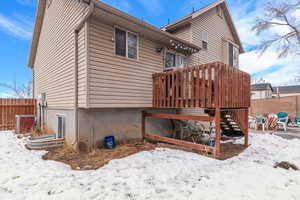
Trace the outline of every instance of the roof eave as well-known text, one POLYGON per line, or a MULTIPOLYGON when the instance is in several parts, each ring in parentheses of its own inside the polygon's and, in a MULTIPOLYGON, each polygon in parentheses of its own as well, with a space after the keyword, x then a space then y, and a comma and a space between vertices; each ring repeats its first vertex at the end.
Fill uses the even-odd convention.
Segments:
POLYGON ((164 30, 173 29, 180 25, 183 21, 189 20, 189 21, 208 11, 213 8, 217 6, 222 5, 226 12, 226 14, 228 17, 228 21, 231 29, 233 33, 235 39, 240 48, 239 47, 240 54, 246 53, 241 42, 236 28, 234 24, 233 18, 232 18, 227 4, 225 0, 219 0, 195 12, 177 20, 161 28, 164 30))
POLYGON ((28 63, 28 67, 33 68, 36 55, 37 47, 38 47, 38 43, 42 26, 42 24, 44 16, 45 8, 46 4, 44 0, 38 0, 38 5, 35 20, 35 24, 34 26, 32 38, 30 50, 28 63))
POLYGON ((100 8, 106 11, 111 12, 131 22, 144 27, 150 30, 163 35, 167 37, 171 40, 173 40, 187 45, 190 47, 199 51, 202 49, 198 46, 185 40, 179 38, 172 34, 162 30, 154 26, 136 18, 130 15, 111 6, 106 4, 99 1, 95 1, 95 6, 100 8))

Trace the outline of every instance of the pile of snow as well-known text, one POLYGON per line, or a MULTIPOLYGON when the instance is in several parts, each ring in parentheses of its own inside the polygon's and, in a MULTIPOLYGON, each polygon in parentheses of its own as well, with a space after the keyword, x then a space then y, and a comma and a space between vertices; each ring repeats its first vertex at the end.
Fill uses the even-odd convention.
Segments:
POLYGON ((0 132, 0 199, 7 200, 48 200, 52 199, 65 200, 91 200, 95 199, 104 200, 120 200, 124 199, 133 200, 142 200, 146 199, 153 200, 162 199, 173 200, 228 199, 270 199, 274 200, 291 199, 300 199, 300 171, 277 169, 273 168, 274 162, 289 161, 300 167, 300 140, 286 140, 276 136, 250 134, 251 145, 245 152, 234 158, 224 161, 215 160, 196 154, 175 150, 160 148, 153 151, 139 153, 123 159, 111 161, 108 165, 95 171, 72 171, 69 166, 53 161, 45 161, 40 158, 46 152, 25 150, 24 141, 17 139, 11 132, 0 132))

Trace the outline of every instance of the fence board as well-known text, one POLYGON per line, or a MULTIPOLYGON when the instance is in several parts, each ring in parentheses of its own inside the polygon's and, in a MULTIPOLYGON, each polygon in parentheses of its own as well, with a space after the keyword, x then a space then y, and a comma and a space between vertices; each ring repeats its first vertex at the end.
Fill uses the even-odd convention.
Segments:
POLYGON ((4 99, 0 98, 0 131, 15 130, 16 119, 15 115, 35 115, 36 109, 36 103, 35 99, 4 99))

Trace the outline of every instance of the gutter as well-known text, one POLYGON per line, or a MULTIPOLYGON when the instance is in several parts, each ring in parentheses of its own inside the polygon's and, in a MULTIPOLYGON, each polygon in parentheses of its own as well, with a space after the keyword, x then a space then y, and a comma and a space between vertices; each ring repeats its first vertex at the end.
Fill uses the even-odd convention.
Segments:
POLYGON ((78 35, 80 30, 88 19, 93 13, 95 8, 95 5, 93 0, 91 0, 90 3, 90 5, 88 11, 80 22, 76 27, 74 31, 74 40, 75 45, 74 53, 75 58, 74 71, 74 80, 75 86, 74 91, 75 95, 74 104, 75 124, 75 130, 76 138, 74 143, 72 144, 75 145, 76 145, 76 150, 79 150, 79 132, 78 113, 78 35))

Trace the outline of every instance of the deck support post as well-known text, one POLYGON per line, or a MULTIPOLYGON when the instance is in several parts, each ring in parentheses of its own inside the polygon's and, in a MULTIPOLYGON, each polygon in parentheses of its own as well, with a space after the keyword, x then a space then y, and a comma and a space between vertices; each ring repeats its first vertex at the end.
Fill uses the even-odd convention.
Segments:
POLYGON ((249 124, 248 126, 249 118, 249 109, 247 109, 245 114, 245 118, 247 119, 245 119, 247 126, 245 126, 244 141, 244 145, 247 147, 249 144, 249 124))
POLYGON ((219 158, 221 154, 221 111, 218 107, 215 112, 215 150, 214 154, 215 158, 219 158))

